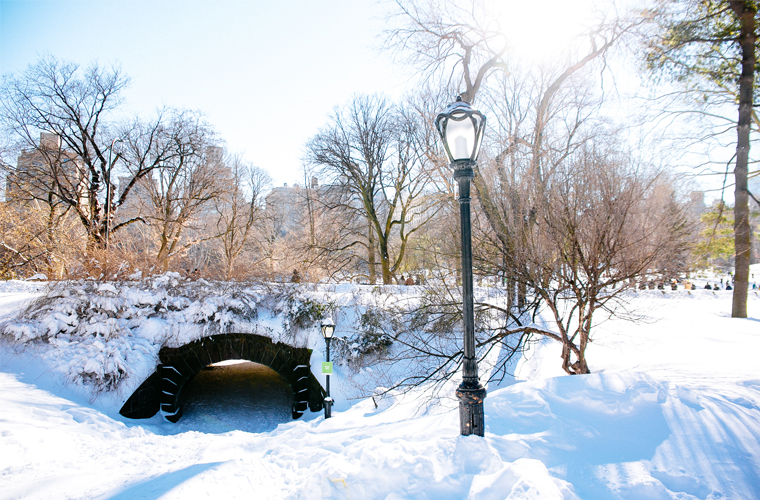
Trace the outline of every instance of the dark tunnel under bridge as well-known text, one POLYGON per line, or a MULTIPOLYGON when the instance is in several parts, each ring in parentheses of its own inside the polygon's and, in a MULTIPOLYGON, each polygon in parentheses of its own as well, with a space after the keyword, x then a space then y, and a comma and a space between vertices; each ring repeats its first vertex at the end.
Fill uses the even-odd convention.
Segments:
POLYGON ((285 379, 292 389, 294 397, 292 415, 294 419, 299 418, 307 408, 313 411, 319 411, 323 408, 324 390, 310 370, 311 349, 290 346, 280 342, 275 343, 270 338, 255 334, 229 333, 205 337, 176 348, 163 347, 159 353, 159 364, 156 371, 142 383, 121 408, 120 414, 128 418, 139 419, 150 418, 160 411, 168 421, 177 422, 182 416, 181 398, 183 386, 206 366, 222 361, 239 359, 261 364, 272 369, 285 379))

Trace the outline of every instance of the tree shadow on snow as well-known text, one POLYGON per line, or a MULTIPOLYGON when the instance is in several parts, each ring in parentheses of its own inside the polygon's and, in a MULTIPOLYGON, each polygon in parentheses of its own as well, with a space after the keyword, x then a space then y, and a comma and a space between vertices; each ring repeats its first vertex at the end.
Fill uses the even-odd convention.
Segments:
POLYGON ((175 471, 164 474, 128 487, 113 496, 107 498, 107 500, 155 500, 186 481, 206 471, 215 468, 223 462, 212 462, 214 463, 197 464, 175 471))

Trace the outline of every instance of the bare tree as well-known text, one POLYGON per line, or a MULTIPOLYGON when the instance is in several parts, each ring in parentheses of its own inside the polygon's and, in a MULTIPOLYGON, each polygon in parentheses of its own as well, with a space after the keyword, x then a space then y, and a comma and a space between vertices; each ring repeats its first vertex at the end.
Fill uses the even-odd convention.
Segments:
POLYGON ((104 68, 94 64, 84 69, 73 63, 59 61, 48 55, 21 74, 4 77, 0 94, 0 119, 5 130, 15 138, 19 149, 24 151, 10 173, 16 198, 36 199, 43 203, 65 206, 77 216, 88 237, 88 249, 105 248, 108 243, 108 234, 136 221, 131 219, 113 223, 119 208, 128 200, 135 185, 156 170, 181 161, 187 150, 194 146, 185 142, 188 138, 184 112, 162 111, 153 122, 146 123, 137 119, 125 124, 116 120, 122 92, 130 81, 116 67, 104 68), (116 176, 122 177, 125 183, 118 196, 113 195, 116 176))
POLYGON ((194 126, 187 130, 189 137, 183 142, 184 146, 171 163, 164 164, 149 177, 142 179, 139 187, 145 191, 145 196, 137 197, 140 204, 140 217, 151 227, 155 240, 155 260, 159 268, 165 271, 169 269, 171 260, 194 245, 218 236, 211 228, 213 203, 232 182, 230 173, 222 161, 220 148, 208 146, 211 135, 202 122, 196 121, 194 126))
MULTIPOLYGON (((214 200, 215 209, 217 213, 216 229, 221 243, 224 266, 224 278, 228 280, 233 278, 236 264, 241 254, 251 243, 255 234, 262 235, 264 229, 265 215, 263 204, 263 194, 271 185, 271 179, 267 172, 257 167, 245 164, 238 155, 227 161, 230 163, 231 183, 221 195, 214 200)), ((246 261, 247 273, 250 274, 252 262, 246 261)))
MULTIPOLYGON (((483 346, 503 336, 526 331, 548 337, 563 344, 562 367, 569 374, 590 373, 584 352, 590 339, 595 314, 600 310, 615 313, 613 305, 622 301, 626 284, 652 269, 673 274, 664 278, 675 277, 681 269, 674 267, 674 256, 685 254, 689 232, 683 206, 678 203, 670 179, 663 173, 638 165, 627 155, 617 152, 602 141, 589 141, 557 165, 545 178, 543 187, 529 186, 531 200, 520 210, 508 210, 506 223, 514 233, 525 232, 526 226, 522 218, 508 217, 510 213, 522 213, 530 206, 531 228, 521 244, 506 255, 506 266, 517 280, 531 287, 556 324, 558 332, 528 327, 504 328, 504 332, 481 342, 483 346)), ((498 238, 491 242, 496 246, 502 245, 498 238)), ((516 203, 527 203, 524 196, 516 203)))
POLYGON ((357 96, 346 107, 336 109, 328 125, 309 141, 307 148, 308 161, 331 185, 316 201, 350 230, 339 233, 338 239, 331 242, 331 251, 362 247, 366 250, 370 281, 374 281, 376 252, 382 272, 383 283, 390 284, 402 264, 410 237, 432 216, 434 198, 425 198, 429 166, 419 134, 423 125, 412 111, 393 106, 385 97, 375 96, 357 96))
MULTIPOLYGON (((496 76, 484 99, 492 113, 492 135, 477 178, 479 213, 475 226, 477 239, 482 242, 475 254, 476 266, 486 273, 504 276, 508 284, 507 307, 500 311, 504 318, 503 332, 481 342, 481 346, 495 346, 494 339, 507 335, 541 334, 563 343, 563 369, 571 374, 588 373, 585 351, 597 309, 609 310, 620 302, 623 284, 652 268, 675 277, 685 263, 685 243, 688 232, 683 208, 677 203, 671 179, 664 174, 636 166, 644 163, 618 144, 619 130, 613 130, 597 114, 603 103, 582 73, 570 75, 562 86, 552 91, 550 106, 545 108, 547 89, 555 80, 539 68, 520 71, 518 76, 496 76), (554 332, 528 326, 522 312, 547 308, 558 327, 554 332), (516 312, 513 308, 514 284, 518 288, 516 312)), ((503 347, 510 353, 523 342, 512 341, 503 347)), ((499 309, 491 304, 480 306, 499 309)))

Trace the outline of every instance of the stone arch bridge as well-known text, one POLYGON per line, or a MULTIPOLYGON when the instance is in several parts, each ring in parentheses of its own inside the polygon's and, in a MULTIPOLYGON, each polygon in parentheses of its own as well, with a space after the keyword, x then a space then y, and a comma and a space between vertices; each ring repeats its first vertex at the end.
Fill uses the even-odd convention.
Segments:
POLYGON ((159 364, 156 371, 142 383, 121 408, 120 414, 133 419, 150 418, 160 411, 168 421, 177 422, 182 416, 181 398, 183 386, 207 365, 222 361, 236 359, 247 360, 267 366, 282 376, 291 386, 294 396, 292 415, 294 419, 299 418, 307 408, 314 412, 322 409, 325 392, 310 370, 311 350, 273 342, 270 338, 254 334, 231 333, 205 337, 176 348, 163 348, 159 353, 159 364))

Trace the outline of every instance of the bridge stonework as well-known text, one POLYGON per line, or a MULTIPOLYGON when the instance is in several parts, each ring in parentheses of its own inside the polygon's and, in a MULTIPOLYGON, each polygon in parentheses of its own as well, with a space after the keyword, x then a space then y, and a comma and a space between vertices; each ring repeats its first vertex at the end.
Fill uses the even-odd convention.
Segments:
POLYGON ((121 408, 120 414, 129 418, 150 418, 160 411, 168 421, 177 422, 182 416, 181 397, 183 388, 197 373, 210 364, 232 359, 243 359, 267 366, 282 376, 291 386, 294 396, 292 415, 294 419, 299 418, 308 407, 312 411, 318 411, 322 409, 325 392, 310 370, 311 349, 294 347, 280 342, 275 343, 267 337, 253 334, 230 333, 205 337, 177 348, 162 348, 159 354, 160 363, 157 370, 143 382, 121 408))

